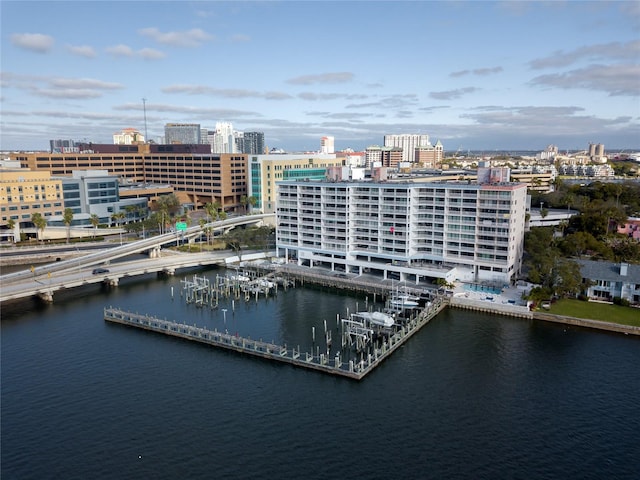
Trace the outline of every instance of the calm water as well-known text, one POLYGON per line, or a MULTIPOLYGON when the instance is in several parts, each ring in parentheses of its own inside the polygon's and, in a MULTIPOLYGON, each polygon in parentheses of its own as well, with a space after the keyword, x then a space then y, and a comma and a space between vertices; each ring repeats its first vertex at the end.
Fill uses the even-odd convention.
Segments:
MULTIPOLYGON (((193 273, 164 280, 131 281, 107 292, 96 287, 57 296, 55 305, 40 308, 28 301, 2 310, 1 349, 1 479, 185 479, 189 478, 426 479, 458 478, 481 479, 640 479, 640 342, 637 338, 453 310, 444 312, 361 383, 220 351, 205 346, 103 322, 102 308, 112 306, 289 344, 311 349, 311 325, 321 332, 324 320, 334 327, 336 313, 364 306, 364 299, 299 288, 280 293, 272 299, 226 306, 226 322, 222 312, 188 305, 179 297, 181 278, 192 278, 193 273)), ((215 269, 205 273, 215 278, 215 269)))

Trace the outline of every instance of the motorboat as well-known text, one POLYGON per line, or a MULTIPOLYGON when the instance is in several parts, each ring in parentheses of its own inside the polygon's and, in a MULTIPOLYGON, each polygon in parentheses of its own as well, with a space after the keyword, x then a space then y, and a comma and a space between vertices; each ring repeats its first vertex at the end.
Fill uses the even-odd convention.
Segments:
POLYGON ((411 308, 415 308, 419 306, 419 298, 409 295, 395 295, 389 300, 389 304, 393 307, 411 308))
POLYGON ((374 326, 378 326, 386 328, 393 326, 395 322, 393 317, 382 312, 376 311, 374 312, 358 312, 351 315, 356 318, 366 320, 370 325, 374 326))

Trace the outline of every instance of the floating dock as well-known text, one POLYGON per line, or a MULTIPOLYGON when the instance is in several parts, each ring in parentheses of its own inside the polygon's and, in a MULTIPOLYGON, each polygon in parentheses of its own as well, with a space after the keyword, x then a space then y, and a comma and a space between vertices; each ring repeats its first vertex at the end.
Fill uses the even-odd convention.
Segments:
POLYGON ((446 299, 438 299, 424 309, 417 315, 400 326, 379 345, 375 347, 358 361, 351 360, 343 362, 339 354, 332 358, 327 355, 301 352, 299 347, 291 349, 284 346, 220 332, 202 327, 188 325, 109 307, 104 309, 104 319, 109 322, 116 323, 197 342, 220 348, 270 360, 276 361, 329 374, 360 380, 373 370, 434 317, 446 306, 446 299))

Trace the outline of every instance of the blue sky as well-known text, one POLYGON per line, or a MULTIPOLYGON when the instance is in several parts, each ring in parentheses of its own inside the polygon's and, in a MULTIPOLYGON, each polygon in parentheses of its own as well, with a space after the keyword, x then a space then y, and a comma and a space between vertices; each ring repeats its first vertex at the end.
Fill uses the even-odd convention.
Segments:
POLYGON ((186 122, 214 128, 216 122, 231 122, 237 131, 264 131, 267 145, 291 151, 318 150, 321 136, 334 135, 336 148, 361 150, 372 144, 382 144, 384 134, 422 133, 442 142, 447 150, 542 149, 553 143, 561 149, 585 149, 589 143, 604 143, 607 150, 640 147, 640 1, 465 2, 397 1, 162 2, 150 1, 1 1, 1 149, 48 149, 49 140, 58 137, 112 144, 112 134, 130 126, 145 131, 143 101, 145 97, 148 137, 155 140, 163 135, 165 122, 186 122))

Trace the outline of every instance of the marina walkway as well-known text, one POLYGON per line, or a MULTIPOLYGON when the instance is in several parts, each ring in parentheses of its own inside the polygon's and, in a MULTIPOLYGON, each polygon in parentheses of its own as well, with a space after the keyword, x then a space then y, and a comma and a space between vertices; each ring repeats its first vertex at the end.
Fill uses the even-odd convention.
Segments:
POLYGON ((315 355, 311 352, 302 352, 298 349, 228 334, 209 329, 166 320, 109 307, 104 309, 104 321, 120 324, 210 345, 216 347, 270 360, 276 361, 329 374, 361 380, 441 311, 446 305, 446 300, 439 299, 395 329, 379 346, 373 346, 372 350, 357 361, 342 362, 339 354, 332 358, 323 354, 315 355))

